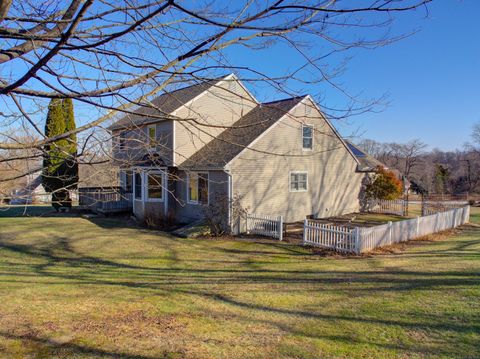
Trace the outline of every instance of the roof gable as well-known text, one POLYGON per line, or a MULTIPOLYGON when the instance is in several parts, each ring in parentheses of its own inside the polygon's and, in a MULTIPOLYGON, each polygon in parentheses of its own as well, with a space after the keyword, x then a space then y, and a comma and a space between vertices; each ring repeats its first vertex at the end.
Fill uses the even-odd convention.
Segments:
POLYGON ((189 168, 222 168, 230 162, 253 143, 258 138, 303 100, 306 96, 302 96, 261 104, 257 106, 236 122, 230 127, 226 129, 217 137, 211 141, 194 154, 182 164, 182 167, 189 168))
POLYGON ((128 114, 107 128, 112 131, 127 128, 135 127, 151 123, 160 121, 159 116, 163 116, 167 117, 173 112, 177 110, 197 97, 222 80, 227 79, 230 75, 228 76, 201 82, 193 85, 159 95, 149 102, 142 104, 135 110, 135 114, 128 114), (156 116, 153 118, 150 116, 156 116))

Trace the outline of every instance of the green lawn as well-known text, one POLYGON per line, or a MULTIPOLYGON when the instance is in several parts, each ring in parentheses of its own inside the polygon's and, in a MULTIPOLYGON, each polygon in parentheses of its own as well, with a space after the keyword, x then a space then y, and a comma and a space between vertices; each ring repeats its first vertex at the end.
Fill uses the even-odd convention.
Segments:
MULTIPOLYGON (((0 351, 5 357, 34 358, 67 357, 147 358, 170 357, 212 358, 339 357, 345 358, 398 357, 480 357, 480 226, 467 226, 452 236, 442 236, 436 241, 416 241, 400 253, 367 257, 320 257, 300 247, 276 242, 254 243, 245 241, 177 239, 159 232, 123 227, 123 222, 112 219, 89 220, 64 216, 26 217, 4 217, 0 221, 0 351)), ((480 223, 480 212, 477 208, 471 221, 480 223)))

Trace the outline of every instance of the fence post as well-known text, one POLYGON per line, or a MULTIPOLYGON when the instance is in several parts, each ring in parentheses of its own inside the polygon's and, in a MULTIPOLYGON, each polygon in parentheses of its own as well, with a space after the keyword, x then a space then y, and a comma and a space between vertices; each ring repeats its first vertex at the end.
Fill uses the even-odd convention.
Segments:
POLYGON ((246 224, 245 230, 247 234, 249 233, 248 220, 249 215, 250 214, 246 213, 245 226, 246 224))
POLYGON ((303 245, 307 244, 306 243, 307 233, 308 227, 307 229, 308 224, 308 220, 306 218, 304 221, 303 241, 303 245))
POLYGON ((278 227, 279 233, 279 241, 282 241, 283 239, 283 216, 280 216, 279 218, 278 225, 279 229, 278 227))
POLYGON ((388 222, 389 236, 389 244, 392 244, 392 222, 390 221, 388 222))
POLYGON ((418 215, 416 218, 416 237, 414 238, 418 238, 419 236, 419 226, 420 218, 418 215))

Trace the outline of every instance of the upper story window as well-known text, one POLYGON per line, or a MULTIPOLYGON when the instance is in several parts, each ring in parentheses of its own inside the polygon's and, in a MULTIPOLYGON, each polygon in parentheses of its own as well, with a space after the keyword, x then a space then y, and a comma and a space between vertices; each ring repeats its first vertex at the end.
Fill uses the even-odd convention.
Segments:
POLYGON ((187 202, 194 204, 208 204, 209 191, 209 187, 208 182, 209 178, 208 173, 192 173, 188 175, 187 186, 188 186, 187 191, 187 202))
POLYGON ((313 125, 302 125, 302 142, 303 150, 312 150, 313 148, 313 125))
POLYGON ((307 191, 308 187, 308 172, 291 172, 290 175, 290 192, 303 192, 307 191))
POLYGON ((156 125, 149 125, 147 128, 148 139, 149 145, 151 148, 156 146, 156 125))

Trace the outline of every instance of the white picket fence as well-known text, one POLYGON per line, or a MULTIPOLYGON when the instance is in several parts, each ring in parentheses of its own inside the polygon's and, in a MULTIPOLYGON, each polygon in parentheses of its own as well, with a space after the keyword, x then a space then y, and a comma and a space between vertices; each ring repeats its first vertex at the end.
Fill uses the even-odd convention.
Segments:
POLYGON ((246 214, 246 232, 249 234, 253 234, 277 238, 281 241, 283 238, 283 216, 270 216, 251 214, 246 214))
POLYGON ((407 215, 406 214, 408 202, 403 200, 374 200, 370 205, 369 212, 378 213, 389 214, 393 214, 401 216, 407 215))
POLYGON ((342 226, 337 226, 321 223, 306 219, 304 223, 304 228, 303 243, 310 245, 331 249, 342 252, 356 252, 356 240, 358 233, 358 228, 350 228, 342 226))
POLYGON ((422 215, 424 216, 433 214, 439 212, 441 212, 465 206, 469 203, 465 201, 425 201, 423 202, 422 203, 422 215))
POLYGON ((322 225, 305 219, 303 241, 304 245, 310 245, 333 249, 339 251, 359 254, 365 252, 381 247, 409 240, 456 227, 468 222, 470 213, 470 206, 464 206, 464 207, 452 209, 444 212, 440 212, 430 215, 397 222, 390 222, 386 224, 372 227, 352 228, 338 226, 322 225))

